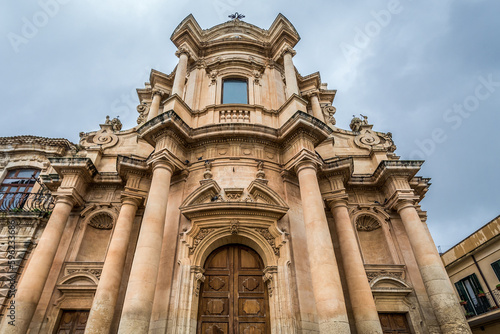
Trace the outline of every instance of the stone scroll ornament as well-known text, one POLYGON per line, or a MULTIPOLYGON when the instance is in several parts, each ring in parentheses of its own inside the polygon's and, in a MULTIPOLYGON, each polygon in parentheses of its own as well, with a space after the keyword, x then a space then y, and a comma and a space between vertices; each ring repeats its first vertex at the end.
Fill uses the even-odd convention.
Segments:
POLYGON ((335 112, 336 114, 336 109, 334 106, 330 105, 327 105, 322 107, 322 111, 325 119, 325 123, 329 124, 330 125, 336 125, 336 120, 334 117, 335 112))
POLYGON ((147 119, 147 118, 149 111, 149 107, 147 103, 143 102, 143 103, 138 105, 136 109, 139 114, 139 115, 137 119, 137 124, 139 124, 144 123, 147 119))
POLYGON ((107 115, 104 124, 100 124, 100 130, 94 133, 88 133, 80 132, 80 145, 85 147, 97 145, 101 145, 102 148, 108 148, 113 146, 118 143, 118 137, 115 133, 120 131, 122 128, 122 124, 118 117, 111 119, 107 115))
POLYGON ((373 126, 374 125, 368 124, 368 117, 363 115, 359 115, 364 119, 361 119, 353 115, 353 119, 351 120, 350 127, 353 132, 357 133, 357 135, 354 139, 355 144, 361 148, 373 149, 372 148, 384 149, 390 152, 394 152, 396 148, 392 139, 392 134, 390 133, 384 134, 376 132, 372 130, 373 126))

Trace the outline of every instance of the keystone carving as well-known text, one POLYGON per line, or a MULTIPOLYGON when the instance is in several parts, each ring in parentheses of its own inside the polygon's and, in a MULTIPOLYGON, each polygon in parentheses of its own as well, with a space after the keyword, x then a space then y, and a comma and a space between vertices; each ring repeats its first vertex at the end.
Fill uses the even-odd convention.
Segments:
POLYGON ((239 221, 234 219, 230 221, 230 228, 231 234, 238 234, 239 232, 239 221))

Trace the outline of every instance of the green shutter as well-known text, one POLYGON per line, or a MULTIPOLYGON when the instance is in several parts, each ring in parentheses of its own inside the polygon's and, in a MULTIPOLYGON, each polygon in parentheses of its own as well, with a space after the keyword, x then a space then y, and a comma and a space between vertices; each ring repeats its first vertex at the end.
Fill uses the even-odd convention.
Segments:
POLYGON ((497 261, 491 264, 492 267, 499 281, 500 281, 500 260, 497 261))
POLYGON ((460 281, 455 283, 455 286, 457 290, 461 300, 463 300, 469 302, 469 299, 464 287, 462 281, 460 281))
POLYGON ((475 273, 474 273, 468 277, 472 278, 471 279, 472 284, 474 291, 474 292, 476 295, 478 294, 480 290, 484 292, 484 291, 480 283, 479 282, 477 277, 475 273))

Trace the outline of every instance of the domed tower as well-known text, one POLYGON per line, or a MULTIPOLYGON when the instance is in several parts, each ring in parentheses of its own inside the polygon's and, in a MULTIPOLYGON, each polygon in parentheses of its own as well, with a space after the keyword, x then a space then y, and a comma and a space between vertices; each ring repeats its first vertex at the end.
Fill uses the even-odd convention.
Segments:
POLYGON ((178 65, 170 75, 153 70, 144 88, 139 89, 138 126, 122 131, 119 119, 106 120, 99 131, 81 133, 79 151, 64 157, 48 158, 47 172, 42 175, 45 185, 55 193, 56 205, 20 284, 16 302, 21 311, 16 328, 3 323, 4 333, 55 332, 85 328, 85 333, 381 333, 467 333, 469 329, 427 228, 425 213, 418 204, 428 189, 429 179, 416 176, 423 161, 403 161, 396 156, 391 134, 374 131, 366 116, 352 118, 349 131, 336 128, 332 103, 337 91, 328 89, 318 73, 302 76, 293 65, 294 47, 300 38, 292 24, 280 13, 267 31, 245 22, 236 14, 232 20, 203 31, 191 14, 183 20, 170 37, 177 48, 178 65))

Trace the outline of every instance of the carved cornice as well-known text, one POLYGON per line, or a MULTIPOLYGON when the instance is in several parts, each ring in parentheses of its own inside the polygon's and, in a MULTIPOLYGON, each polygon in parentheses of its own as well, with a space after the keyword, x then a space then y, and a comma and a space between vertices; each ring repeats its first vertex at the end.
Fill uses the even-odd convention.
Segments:
POLYGON ((326 139, 333 131, 330 127, 316 118, 306 113, 301 111, 297 111, 279 130, 278 128, 278 135, 282 140, 283 142, 287 142, 288 138, 293 138, 298 135, 300 129, 302 129, 302 133, 307 134, 310 138, 314 139, 313 144, 316 145, 326 139))
POLYGON ((62 138, 51 138, 35 136, 27 135, 21 135, 23 136, 4 137, 0 137, 0 146, 9 146, 30 145, 31 148, 34 145, 38 145, 48 147, 55 147, 64 149, 65 151, 76 150, 76 145, 66 139, 62 138))
POLYGON ((326 162, 321 165, 321 169, 320 178, 325 178, 340 177, 345 184, 349 181, 354 170, 354 159, 351 157, 348 158, 342 158, 334 161, 326 162))
POLYGON ((121 177, 126 178, 130 174, 134 174, 141 177, 146 176, 150 170, 150 166, 148 165, 146 160, 128 157, 121 155, 117 156, 116 166, 118 173, 121 177))
POLYGON ((69 174, 78 174, 84 176, 88 181, 98 173, 96 168, 92 162, 90 158, 76 157, 71 158, 49 158, 51 165, 57 172, 57 173, 62 175, 69 174))
POLYGON ((387 160, 383 160, 379 165, 372 175, 368 176, 352 176, 349 182, 349 185, 354 186, 360 185, 361 186, 382 186, 389 177, 394 176, 400 176, 405 177, 409 180, 414 177, 419 170, 424 161, 416 160, 401 160, 397 161, 387 160))

